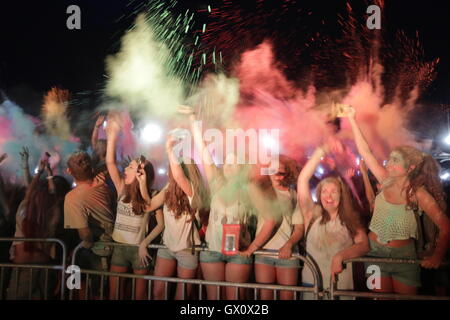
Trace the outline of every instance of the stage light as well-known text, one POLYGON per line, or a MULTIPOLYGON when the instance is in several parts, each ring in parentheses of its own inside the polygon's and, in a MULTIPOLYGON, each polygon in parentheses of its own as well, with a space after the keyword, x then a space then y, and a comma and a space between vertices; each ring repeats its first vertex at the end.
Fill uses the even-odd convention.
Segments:
POLYGON ((440 175, 441 180, 448 180, 450 177, 450 173, 447 171, 443 173, 440 175))
POLYGON ((162 175, 166 174, 166 170, 163 168, 159 168, 158 170, 158 174, 161 175, 162 175))
POLYGON ((102 127, 103 125, 103 129, 106 129, 107 125, 107 120, 104 121, 102 127))
POLYGON ((266 136, 262 137, 262 143, 264 147, 270 150, 275 150, 275 151, 279 149, 279 142, 271 136, 266 136))
POLYGON ((35 174, 38 174, 39 170, 39 167, 36 167, 34 171, 35 174))
POLYGON ((76 187, 78 185, 75 183, 76 182, 72 183, 72 189, 76 187))
POLYGON ((446 136, 444 140, 445 143, 449 145, 450 145, 450 134, 446 136))
POLYGON ((162 136, 162 129, 159 125, 153 124, 146 124, 141 131, 141 140, 142 140, 148 143, 154 143, 159 142, 162 136))

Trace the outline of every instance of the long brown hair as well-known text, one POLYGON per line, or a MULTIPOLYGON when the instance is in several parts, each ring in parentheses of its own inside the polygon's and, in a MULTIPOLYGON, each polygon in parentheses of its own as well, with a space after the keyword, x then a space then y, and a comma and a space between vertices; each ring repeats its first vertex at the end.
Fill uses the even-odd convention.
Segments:
MULTIPOLYGON (((25 237, 30 238, 47 238, 54 235, 49 234, 50 222, 51 214, 55 207, 59 206, 59 213, 63 214, 63 204, 65 195, 70 191, 70 185, 65 178, 58 176, 53 177, 56 189, 54 194, 50 193, 48 187, 48 182, 45 180, 40 181, 32 190, 29 190, 25 212, 25 217, 22 223, 22 229, 25 237)), ((27 252, 32 252, 37 250, 38 246, 38 242, 24 242, 24 250, 27 252)))
POLYGON ((336 185, 339 189, 340 195, 340 199, 338 209, 338 215, 342 224, 347 228, 352 236, 355 236, 358 229, 363 228, 359 215, 353 206, 351 194, 347 186, 340 177, 328 177, 322 180, 321 180, 317 187, 316 192, 319 204, 321 208, 321 213, 322 219, 320 223, 325 225, 331 218, 329 214, 325 209, 322 204, 321 199, 321 194, 324 184, 328 183, 332 183, 336 185))
MULTIPOLYGON (((134 215, 140 215, 145 213, 145 209, 147 205, 146 201, 144 199, 141 194, 138 180, 136 179, 130 184, 125 186, 125 195, 123 201, 125 203, 129 203, 131 202, 134 215)), ((145 163, 144 168, 146 175, 146 183, 148 192, 150 193, 155 177, 154 167, 150 161, 146 160, 145 163)), ((136 162, 139 163, 139 159, 135 159, 136 162)))
POLYGON ((406 164, 406 169, 410 169, 411 166, 413 166, 412 170, 408 172, 408 177, 409 183, 406 187, 407 203, 407 208, 411 208, 413 209, 417 208, 417 203, 413 200, 413 196, 420 187, 424 187, 434 198, 443 212, 445 213, 446 209, 446 198, 439 175, 440 168, 437 162, 429 155, 411 146, 401 146, 393 149, 401 154, 406 164))
POLYGON ((199 169, 192 159, 183 159, 180 163, 180 165, 186 178, 191 182, 193 194, 192 205, 189 204, 189 200, 187 196, 184 192, 178 185, 173 177, 172 172, 169 167, 169 183, 164 202, 167 206, 174 214, 177 220, 182 214, 187 213, 194 217, 198 209, 200 218, 202 225, 207 225, 208 223, 210 207, 210 200, 209 193, 204 183, 199 169))

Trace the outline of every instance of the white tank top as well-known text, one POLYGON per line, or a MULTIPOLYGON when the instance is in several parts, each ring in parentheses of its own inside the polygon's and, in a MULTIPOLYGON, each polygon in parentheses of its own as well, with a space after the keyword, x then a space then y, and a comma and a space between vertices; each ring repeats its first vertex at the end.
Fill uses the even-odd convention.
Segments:
MULTIPOLYGON (((195 245, 199 245, 201 243, 198 231, 190 214, 183 214, 179 217, 175 219, 175 214, 164 204, 163 210, 165 227, 163 235, 163 242, 170 251, 176 252, 187 249, 191 248, 192 244, 191 232, 194 232, 194 239, 195 245)), ((192 202, 192 197, 188 197, 190 205, 192 202)), ((195 217, 198 218, 198 211, 195 217)))
MULTIPOLYGON (((240 224, 241 220, 244 215, 245 206, 237 200, 233 204, 226 205, 216 194, 212 197, 210 206, 211 210, 208 225, 205 236, 205 240, 208 246, 209 250, 221 252, 222 246, 223 224, 240 224)), ((245 246, 250 245, 250 235, 248 230, 241 230, 241 236, 240 243, 245 246), (243 232, 246 236, 242 239, 243 232)))
MULTIPOLYGON (((311 227, 306 240, 306 250, 308 254, 310 254, 317 263, 320 269, 322 276, 324 289, 328 289, 331 275, 331 262, 334 255, 344 249, 353 245, 353 240, 347 228, 341 224, 341 221, 338 216, 334 221, 329 221, 325 224, 320 224, 321 217, 315 220, 311 227)), ((353 285, 352 268, 351 264, 347 264, 347 267, 338 275, 338 289, 353 289, 353 285)), ((312 274, 309 268, 305 266, 302 272, 302 282, 312 284, 314 283, 312 274)))
POLYGON ((134 214, 133 211, 131 202, 129 203, 123 203, 123 196, 118 202, 116 219, 112 236, 113 240, 117 242, 122 243, 137 245, 141 243, 144 239, 148 230, 148 225, 150 213, 146 213, 139 215, 134 214))

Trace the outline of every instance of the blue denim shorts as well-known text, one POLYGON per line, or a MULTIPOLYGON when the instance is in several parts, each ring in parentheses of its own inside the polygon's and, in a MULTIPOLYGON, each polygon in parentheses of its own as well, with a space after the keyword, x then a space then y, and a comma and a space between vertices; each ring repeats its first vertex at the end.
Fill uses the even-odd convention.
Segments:
POLYGON ((133 270, 147 269, 151 266, 144 266, 141 264, 138 251, 140 249, 136 246, 134 247, 124 246, 115 246, 113 252, 111 260, 111 265, 123 267, 127 267, 131 266, 133 270))
MULTIPOLYGON (((417 264, 406 264, 384 263, 365 263, 365 270, 371 265, 375 265, 379 266, 381 273, 381 277, 391 277, 397 281, 409 286, 418 287, 421 285, 420 276, 420 266, 417 264)), ((384 246, 370 239, 369 238, 370 246, 370 252, 366 255, 369 257, 398 259, 416 259, 417 257, 414 243, 409 244, 402 247, 392 247, 384 246)))
POLYGON ((157 256, 165 259, 172 260, 176 260, 179 266, 186 269, 192 270, 197 268, 198 264, 198 252, 195 252, 194 255, 192 253, 190 249, 174 252, 168 249, 158 249, 157 256))
POLYGON ((263 256, 259 255, 255 257, 255 264, 262 264, 271 266, 275 267, 290 268, 299 268, 300 264, 298 259, 280 259, 276 257, 268 256, 263 256))
POLYGON ((225 255, 220 252, 212 251, 201 251, 200 254, 200 262, 205 263, 214 263, 221 262, 239 264, 252 264, 253 262, 253 257, 243 257, 237 254, 235 255, 225 255))

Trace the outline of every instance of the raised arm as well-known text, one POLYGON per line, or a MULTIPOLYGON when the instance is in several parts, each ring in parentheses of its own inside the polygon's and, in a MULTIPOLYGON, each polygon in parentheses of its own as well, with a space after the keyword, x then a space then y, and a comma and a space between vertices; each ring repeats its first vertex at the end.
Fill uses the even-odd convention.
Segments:
POLYGON ((301 211, 304 215, 305 229, 306 230, 313 216, 313 210, 315 205, 313 200, 311 194, 309 186, 309 182, 322 158, 326 155, 326 149, 323 147, 318 147, 313 153, 301 171, 298 178, 297 187, 298 199, 301 211))
POLYGON ((178 111, 179 113, 184 114, 189 116, 190 126, 196 148, 199 150, 207 179, 210 184, 217 176, 219 172, 215 165, 211 155, 207 149, 203 140, 202 131, 198 124, 195 114, 192 108, 188 106, 179 106, 178 111))
POLYGON ((176 140, 170 135, 169 135, 166 142, 166 151, 168 155, 170 167, 171 172, 174 179, 178 185, 183 191, 187 196, 192 197, 193 195, 193 191, 190 183, 188 179, 185 175, 179 161, 174 154, 173 150, 173 146, 176 144, 176 140))
POLYGON ((363 159, 361 159, 360 162, 360 170, 363 180, 365 192, 365 194, 370 206, 370 212, 372 213, 373 211, 375 199, 375 193, 373 189, 369 179, 367 167, 363 159))
POLYGON ((437 240, 436 247, 431 257, 426 257, 422 263, 422 267, 427 268, 438 268, 443 260, 448 249, 450 242, 450 220, 444 213, 441 209, 436 201, 431 194, 427 192, 426 188, 420 188, 416 193, 416 198, 418 202, 420 208, 429 216, 433 223, 437 225, 439 229, 439 236, 437 240))
POLYGON ((103 124, 105 120, 105 116, 103 115, 99 115, 94 126, 94 127, 91 138, 91 145, 94 151, 96 149, 98 137, 98 131, 99 129, 103 124))
POLYGON ((48 165, 48 161, 46 160, 41 160, 38 170, 37 174, 34 175, 30 183, 27 188, 25 196, 25 200, 29 200, 29 198, 32 192, 36 187, 39 181, 41 176, 44 171, 46 166, 48 165))
POLYGON ((24 176, 25 184, 28 187, 31 182, 32 178, 30 173, 29 162, 29 151, 28 147, 23 147, 22 150, 22 152, 20 152, 21 161, 21 165, 23 172, 24 176))
POLYGON ((110 119, 107 126, 106 130, 107 138, 106 166, 107 166, 108 172, 113 182, 119 196, 123 193, 124 189, 124 181, 120 174, 119 170, 116 163, 116 145, 118 137, 120 130, 120 126, 114 119, 110 119))
POLYGON ((355 143, 357 147, 359 153, 364 159, 369 169, 375 176, 379 183, 381 183, 386 179, 388 175, 386 170, 378 161, 373 154, 370 148, 358 126, 355 119, 355 111, 353 107, 349 106, 345 106, 346 112, 346 116, 348 117, 352 130, 354 137, 355 143))
POLYGON ((50 194, 55 194, 56 190, 56 187, 54 183, 53 176, 53 172, 51 168, 49 163, 48 162, 45 169, 46 171, 48 176, 47 177, 48 185, 48 189, 50 194))

